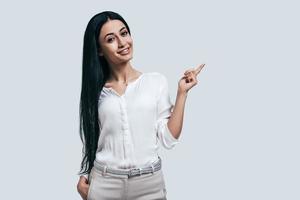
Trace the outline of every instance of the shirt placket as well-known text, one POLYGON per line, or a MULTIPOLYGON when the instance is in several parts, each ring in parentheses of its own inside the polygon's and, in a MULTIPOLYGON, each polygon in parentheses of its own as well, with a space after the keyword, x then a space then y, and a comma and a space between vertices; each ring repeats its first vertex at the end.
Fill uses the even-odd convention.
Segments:
POLYGON ((130 132, 129 125, 127 111, 127 107, 126 102, 123 96, 121 97, 120 98, 120 107, 121 111, 122 129, 123 139, 124 155, 125 159, 130 158, 132 151, 131 153, 132 147, 131 135, 130 132))

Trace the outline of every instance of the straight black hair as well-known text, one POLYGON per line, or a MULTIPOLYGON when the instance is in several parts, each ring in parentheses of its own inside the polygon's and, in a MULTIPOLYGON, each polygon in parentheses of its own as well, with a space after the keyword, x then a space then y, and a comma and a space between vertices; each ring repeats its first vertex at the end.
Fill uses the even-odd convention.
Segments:
POLYGON ((109 20, 119 20, 124 23, 130 35, 131 35, 128 25, 124 19, 117 13, 110 11, 104 11, 93 16, 88 23, 84 35, 82 65, 82 83, 79 110, 79 134, 83 145, 82 152, 82 158, 79 175, 85 174, 89 174, 94 165, 95 155, 97 150, 99 135, 100 137, 100 124, 98 116, 98 99, 104 85, 111 74, 111 70, 107 61, 103 56, 99 56, 98 52, 101 47, 98 41, 99 36, 102 26, 109 20))

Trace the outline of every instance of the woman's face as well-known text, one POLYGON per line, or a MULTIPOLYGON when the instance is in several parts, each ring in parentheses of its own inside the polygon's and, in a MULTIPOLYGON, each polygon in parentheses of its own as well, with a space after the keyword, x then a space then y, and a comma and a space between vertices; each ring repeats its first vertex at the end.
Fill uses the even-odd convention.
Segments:
POLYGON ((102 27, 99 36, 98 41, 100 45, 99 54, 100 56, 104 56, 108 62, 117 65, 115 64, 120 64, 126 62, 127 62, 132 59, 133 51, 132 46, 133 42, 131 37, 125 25, 119 20, 108 20, 102 27))

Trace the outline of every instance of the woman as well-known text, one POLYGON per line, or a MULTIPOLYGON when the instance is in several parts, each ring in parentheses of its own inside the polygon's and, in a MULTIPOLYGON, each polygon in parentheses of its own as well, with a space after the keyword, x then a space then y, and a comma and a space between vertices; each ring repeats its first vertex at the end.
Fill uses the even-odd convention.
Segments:
POLYGON ((92 200, 121 199, 138 200, 166 199, 166 191, 164 179, 161 167, 161 159, 158 155, 158 140, 167 149, 173 148, 179 141, 183 120, 184 106, 189 89, 198 83, 196 77, 205 65, 201 65, 195 69, 188 69, 179 81, 175 106, 171 103, 168 90, 168 84, 165 76, 157 72, 143 73, 134 68, 130 63, 133 53, 133 43, 128 25, 119 14, 109 11, 105 11, 92 17, 87 26, 84 37, 82 87, 80 105, 80 136, 83 143, 83 159, 81 163, 81 175, 77 185, 77 189, 83 199, 92 200))

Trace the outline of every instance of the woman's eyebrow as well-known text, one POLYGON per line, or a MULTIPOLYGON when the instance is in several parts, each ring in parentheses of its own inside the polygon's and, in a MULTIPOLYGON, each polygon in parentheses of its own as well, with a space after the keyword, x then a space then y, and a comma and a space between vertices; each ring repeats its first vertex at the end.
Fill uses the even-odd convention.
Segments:
POLYGON ((120 32, 127 27, 125 27, 125 26, 121 28, 120 31, 120 32))
MULTIPOLYGON (((104 39, 109 35, 113 35, 113 33, 109 33, 105 35, 104 39)), ((123 27, 119 30, 120 32, 127 27, 124 27, 126 26, 123 27)))

